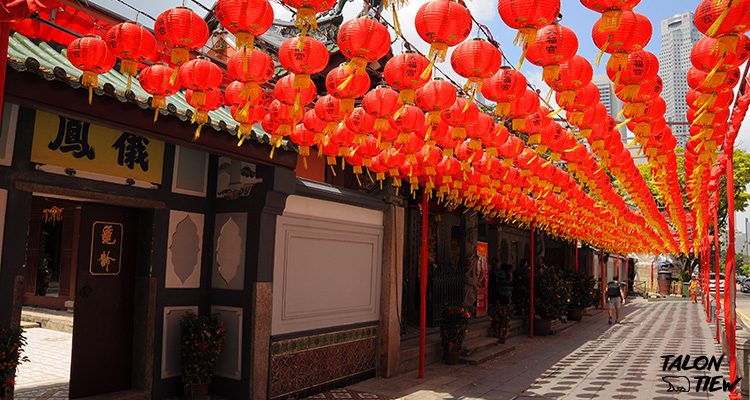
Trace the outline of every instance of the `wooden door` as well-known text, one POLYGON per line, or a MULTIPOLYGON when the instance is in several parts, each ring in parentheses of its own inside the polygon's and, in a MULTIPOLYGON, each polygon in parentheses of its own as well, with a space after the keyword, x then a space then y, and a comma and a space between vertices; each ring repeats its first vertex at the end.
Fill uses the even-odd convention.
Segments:
POLYGON ((70 398, 77 398, 131 389, 134 272, 136 256, 137 211, 128 209, 91 204, 84 204, 81 211, 80 242, 78 253, 78 263, 70 383, 70 398))

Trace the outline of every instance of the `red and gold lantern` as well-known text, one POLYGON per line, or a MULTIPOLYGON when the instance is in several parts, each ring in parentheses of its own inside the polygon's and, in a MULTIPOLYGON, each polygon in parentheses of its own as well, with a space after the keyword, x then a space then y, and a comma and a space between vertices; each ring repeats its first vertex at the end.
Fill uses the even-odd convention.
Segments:
POLYGON ((430 125, 439 123, 441 119, 440 115, 443 110, 452 106, 455 102, 457 98, 457 92, 454 86, 450 83, 437 77, 426 84, 415 92, 415 104, 425 112, 427 113, 426 124, 430 125))
POLYGON ((536 39, 530 44, 526 54, 526 57, 532 64, 543 67, 543 80, 548 81, 552 81, 556 79, 559 73, 559 65, 568 62, 577 52, 578 48, 578 40, 574 32, 570 29, 557 23, 554 23, 540 29, 537 34, 536 39))
POLYGON ((508 114, 512 102, 519 98, 525 93, 527 86, 527 80, 523 74, 508 67, 503 67, 494 75, 485 81, 481 91, 484 97, 497 103, 495 110, 495 116, 504 116, 508 114))
POLYGON ((431 76, 422 77, 422 72, 429 67, 429 60, 420 54, 412 52, 408 52, 402 54, 396 55, 387 62, 384 68, 383 77, 390 86, 399 91, 399 103, 404 104, 414 105, 416 90, 423 87, 429 80, 431 76))
POLYGON ((235 36, 236 47, 243 51, 247 50, 252 51, 254 48, 254 39, 267 31, 273 23, 274 15, 273 9, 268 0, 218 0, 214 8, 214 14, 223 27, 235 36))
POLYGON ((494 46, 485 40, 479 39, 463 42, 456 47, 451 56, 451 65, 455 72, 468 80, 463 89, 469 94, 470 103, 481 90, 484 80, 490 78, 498 72, 502 63, 502 53, 494 46))
POLYGON ((130 22, 125 22, 113 26, 108 32, 105 39, 112 53, 121 60, 120 72, 124 74, 128 77, 128 81, 126 91, 130 90, 132 81, 132 77, 138 75, 138 63, 152 56, 156 49, 156 40, 149 30, 138 24, 130 22))
POLYGON ((560 13, 560 0, 500 0, 498 3, 498 12, 504 23, 512 29, 519 30, 514 43, 521 43, 523 51, 519 65, 521 64, 525 56, 528 47, 535 41, 538 31, 542 28, 554 22, 560 13))
POLYGON ((421 6, 417 12, 415 19, 415 24, 417 32, 422 39, 431 45, 427 58, 430 60, 430 66, 422 73, 424 77, 428 77, 435 62, 444 62, 448 47, 455 46, 465 40, 471 32, 472 26, 471 14, 465 6, 455 0, 430 0, 421 6))
POLYGON ((209 29, 207 23, 198 15, 190 9, 185 7, 176 7, 165 11, 157 17, 154 26, 154 31, 157 41, 165 47, 171 50, 171 63, 177 66, 176 70, 189 61, 189 53, 203 47, 206 43, 209 37, 209 29))
POLYGON ((210 87, 197 90, 188 89, 185 95, 186 101, 195 109, 190 123, 199 123, 194 135, 193 141, 197 141, 199 139, 201 131, 203 125, 209 121, 208 112, 215 110, 223 105, 223 92, 216 87, 210 87))
POLYGON ((106 42, 98 37, 94 36, 87 36, 73 40, 67 48, 67 57, 71 64, 76 68, 83 71, 81 82, 82 86, 87 87, 89 92, 88 100, 91 105, 93 93, 93 88, 98 87, 98 75, 108 72, 114 65, 116 61, 115 55, 109 50, 106 42))
POLYGON ((138 76, 140 86, 148 93, 152 95, 151 103, 151 107, 155 109, 154 122, 156 122, 159 114, 159 110, 167 107, 166 97, 170 96, 179 92, 180 88, 179 82, 172 82, 171 78, 174 71, 171 67, 163 64, 155 64, 143 69, 138 76))
POLYGON ((306 88, 314 83, 309 76, 322 72, 328 64, 329 60, 329 52, 325 45, 321 42, 313 38, 309 38, 303 42, 299 37, 292 37, 283 42, 278 51, 278 57, 281 64, 286 70, 295 74, 295 86, 301 88, 306 88))

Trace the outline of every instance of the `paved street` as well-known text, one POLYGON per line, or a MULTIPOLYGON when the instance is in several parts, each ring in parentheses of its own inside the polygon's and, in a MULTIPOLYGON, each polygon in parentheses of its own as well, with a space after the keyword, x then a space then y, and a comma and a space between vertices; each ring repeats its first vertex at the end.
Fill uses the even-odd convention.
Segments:
MULTIPOLYGON (((450 366, 439 364, 427 366, 425 381, 419 381, 413 373, 390 379, 376 378, 354 385, 349 389, 378 394, 387 398, 401 398, 410 400, 453 399, 484 399, 488 400, 533 398, 628 399, 725 398, 725 393, 695 393, 695 378, 703 374, 694 372, 663 372, 661 356, 667 354, 701 356, 719 355, 719 347, 713 343, 711 330, 705 322, 700 305, 681 301, 648 303, 637 300, 626 307, 627 316, 621 324, 608 326, 606 315, 599 312, 584 319, 579 325, 553 336, 536 338, 514 338, 516 351, 499 359, 477 366, 450 366), (688 375, 693 382, 689 393, 669 393, 667 383, 661 378, 668 375, 688 375)), ((728 379, 728 360, 723 361, 720 372, 712 371, 708 375, 722 375, 728 379)))
POLYGON ((24 331, 28 342, 23 353, 29 358, 29 362, 21 364, 17 373, 16 384, 16 399, 67 399, 67 391, 70 369, 72 334, 41 328, 35 328, 24 331))

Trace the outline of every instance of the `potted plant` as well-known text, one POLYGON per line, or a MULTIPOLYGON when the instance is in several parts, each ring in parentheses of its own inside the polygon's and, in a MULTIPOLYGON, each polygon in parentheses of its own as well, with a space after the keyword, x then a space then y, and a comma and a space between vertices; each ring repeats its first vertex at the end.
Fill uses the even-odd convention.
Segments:
POLYGON ((224 329, 221 325, 216 315, 210 316, 199 316, 194 313, 190 312, 181 319, 181 357, 185 395, 187 399, 207 399, 209 385, 214 374, 215 367, 222 348, 224 333, 224 329))
POLYGON ((6 328, 0 327, 0 399, 10 398, 15 384, 15 379, 17 366, 23 362, 27 362, 29 359, 21 354, 26 343, 22 328, 6 328))
POLYGON ((594 305, 597 309, 602 308, 602 294, 601 289, 597 286, 592 289, 591 294, 592 292, 593 303, 594 305))
POLYGON ((535 279, 535 299, 534 297, 535 313, 541 318, 534 321, 534 334, 542 336, 550 334, 551 330, 551 321, 563 317, 566 311, 570 296, 570 285, 563 277, 561 273, 555 270, 548 268, 535 279))
POLYGON ((592 305, 594 301, 593 294, 594 280, 592 276, 578 272, 570 275, 568 280, 570 287, 570 301, 568 307, 568 320, 581 321, 583 314, 583 309, 592 305))
POLYGON ((512 321, 513 313, 513 306, 509 304, 501 304, 497 302, 490 306, 488 311, 488 315, 491 322, 490 330, 491 336, 497 338, 500 343, 504 343, 510 326, 512 321))
POLYGON ((466 334, 471 313, 463 306, 457 307, 448 307, 443 310, 442 319, 440 323, 441 341, 443 349, 443 353, 446 364, 452 365, 457 363, 460 356, 464 339, 466 334))

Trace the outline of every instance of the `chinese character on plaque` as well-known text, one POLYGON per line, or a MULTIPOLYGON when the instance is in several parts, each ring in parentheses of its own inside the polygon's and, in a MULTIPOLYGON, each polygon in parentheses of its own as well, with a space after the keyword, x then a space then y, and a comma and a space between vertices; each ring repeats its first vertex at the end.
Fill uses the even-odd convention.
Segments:
POLYGON ((105 222, 97 221, 92 224, 91 248, 90 259, 90 273, 93 275, 118 275, 120 271, 122 251, 122 244, 123 228, 122 224, 114 222, 105 222))

